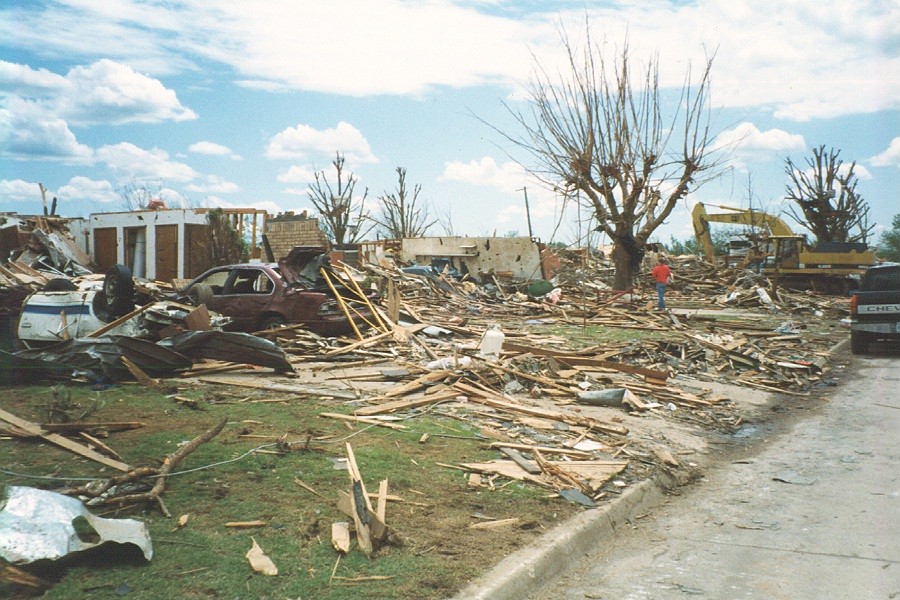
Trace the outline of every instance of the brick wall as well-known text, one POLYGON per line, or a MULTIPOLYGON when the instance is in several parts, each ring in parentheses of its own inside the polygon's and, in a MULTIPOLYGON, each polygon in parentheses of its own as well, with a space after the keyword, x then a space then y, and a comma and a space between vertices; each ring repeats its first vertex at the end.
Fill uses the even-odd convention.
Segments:
POLYGON ((276 218, 266 220, 266 234, 276 260, 288 254, 291 249, 296 246, 322 246, 327 248, 329 245, 326 237, 319 227, 318 220, 314 218, 298 219, 276 218))

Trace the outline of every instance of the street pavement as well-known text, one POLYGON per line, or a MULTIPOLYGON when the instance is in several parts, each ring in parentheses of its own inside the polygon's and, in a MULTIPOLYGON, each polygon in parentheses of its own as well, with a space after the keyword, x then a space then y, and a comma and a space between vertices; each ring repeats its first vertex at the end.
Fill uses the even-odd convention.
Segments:
POLYGON ((533 591, 530 600, 660 600, 694 598, 757 600, 900 599, 900 357, 886 358, 854 358, 850 366, 856 373, 829 393, 814 410, 813 415, 797 422, 791 429, 758 444, 759 452, 713 470, 706 478, 622 528, 559 579, 533 591))

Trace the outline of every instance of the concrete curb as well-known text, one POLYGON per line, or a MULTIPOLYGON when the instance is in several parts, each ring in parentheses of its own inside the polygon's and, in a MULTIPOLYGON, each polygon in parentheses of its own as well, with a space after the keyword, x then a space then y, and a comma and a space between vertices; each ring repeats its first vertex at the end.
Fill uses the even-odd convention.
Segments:
POLYGON ((665 493, 664 487, 655 479, 648 479, 627 490, 616 500, 600 508, 584 512, 559 525, 534 543, 506 557, 486 574, 471 582, 450 600, 519 600, 536 590, 543 581, 548 581, 561 574, 575 561, 613 536, 624 522, 645 513, 662 499, 665 493))

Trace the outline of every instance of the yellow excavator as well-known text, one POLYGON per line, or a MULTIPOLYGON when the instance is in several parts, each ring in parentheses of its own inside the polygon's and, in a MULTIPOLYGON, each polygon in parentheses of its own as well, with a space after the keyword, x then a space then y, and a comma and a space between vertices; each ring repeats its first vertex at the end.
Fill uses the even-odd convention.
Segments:
MULTIPOLYGON (((748 227, 756 231, 750 243, 744 242, 746 251, 741 253, 738 263, 742 266, 759 265, 765 274, 778 276, 785 282, 815 289, 853 288, 853 279, 857 278, 870 266, 877 263, 875 255, 863 243, 823 243, 809 248, 805 236, 795 234, 781 218, 758 211, 715 205, 726 212, 708 213, 704 204, 698 202, 691 213, 696 238, 707 261, 716 265, 716 257, 710 231, 710 223, 724 223, 748 227)), ((730 264, 730 257, 726 257, 726 265, 730 264)))

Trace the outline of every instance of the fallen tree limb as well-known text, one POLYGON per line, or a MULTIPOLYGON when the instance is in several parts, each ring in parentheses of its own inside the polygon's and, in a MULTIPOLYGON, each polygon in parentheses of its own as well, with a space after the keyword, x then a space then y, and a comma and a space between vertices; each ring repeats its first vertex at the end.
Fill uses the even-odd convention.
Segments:
POLYGON ((166 516, 171 516, 166 509, 161 499, 161 495, 165 490, 167 478, 181 463, 184 459, 201 445, 219 434, 227 423, 227 417, 223 417, 219 423, 205 432, 199 435, 173 453, 167 456, 159 468, 151 467, 141 467, 130 471, 122 475, 105 480, 97 480, 81 486, 59 490, 59 492, 67 495, 100 498, 115 486, 145 478, 155 477, 156 481, 150 491, 119 496, 111 496, 104 498, 104 504, 123 504, 156 501, 166 516))

